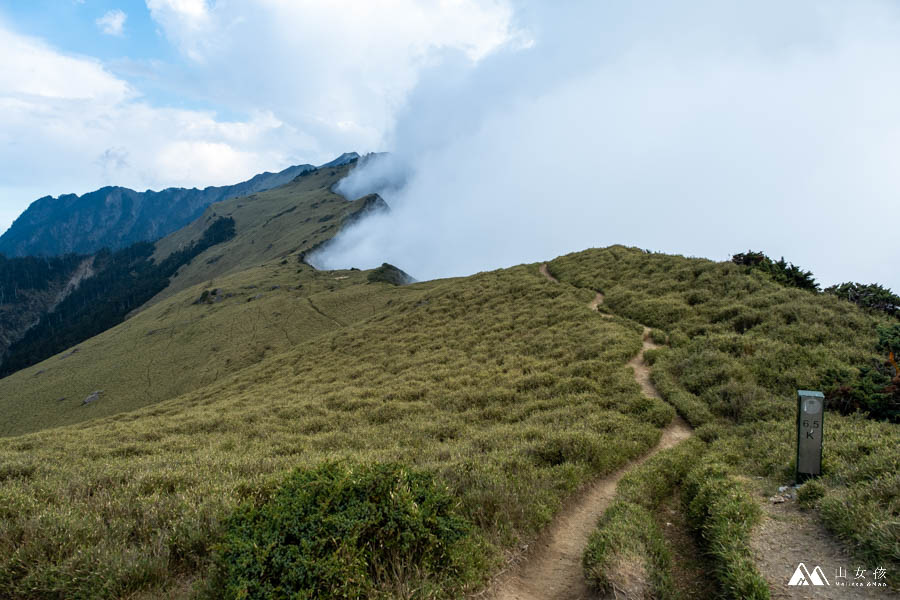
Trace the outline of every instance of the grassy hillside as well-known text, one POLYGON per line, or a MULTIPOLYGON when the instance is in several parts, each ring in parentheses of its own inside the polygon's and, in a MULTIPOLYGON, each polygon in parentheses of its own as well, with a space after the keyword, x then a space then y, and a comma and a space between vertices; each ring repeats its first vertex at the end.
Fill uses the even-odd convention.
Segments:
MULTIPOLYGON (((333 237, 344 222, 369 205, 366 198, 350 203, 328 190, 350 167, 346 166, 314 170, 277 189, 212 205, 202 218, 157 243, 153 258, 160 266, 202 239, 212 222, 232 218, 237 235, 199 254, 178 270, 166 288, 150 300, 126 322, 35 365, 0 379, 0 407, 5 416, 0 422, 0 436, 79 422, 144 406, 196 389, 278 352, 365 317, 381 306, 377 285, 343 289, 367 281, 366 276, 357 272, 318 274, 298 260, 302 252, 333 237), (219 290, 205 302, 194 304, 205 291, 219 290), (101 392, 95 401, 83 404, 95 392, 101 392)), ((102 310, 105 302, 121 302, 102 298, 75 299, 78 309, 102 310)), ((54 324, 49 322, 35 343, 58 344, 60 331, 53 332, 54 324)), ((134 285, 124 281, 127 290, 134 285)))
POLYGON ((340 458, 362 463, 393 461, 435 473, 459 504, 458 511, 473 527, 471 551, 475 567, 465 577, 440 580, 446 596, 477 583, 498 565, 503 549, 538 532, 570 494, 593 476, 606 473, 653 446, 674 411, 659 401, 643 398, 626 362, 641 346, 640 326, 616 319, 604 319, 586 308, 592 295, 545 281, 532 265, 451 281, 388 288, 399 295, 387 307, 352 328, 342 328, 175 399, 89 423, 0 440, 0 512, 0 588, 20 598, 75 597, 122 597, 140 591, 168 597, 185 591, 186 583, 206 576, 212 546, 222 537, 224 520, 242 500, 264 501, 289 470, 340 458))
POLYGON ((391 301, 420 292, 383 283, 368 283, 368 271, 316 272, 293 257, 284 264, 264 265, 187 289, 159 302, 116 327, 36 365, 0 380, 0 435, 13 435, 50 427, 76 423, 146 406, 197 389, 226 377, 271 355, 302 346, 308 341, 371 316, 391 301), (82 402, 95 391, 102 391, 97 400, 86 405, 82 402))
MULTIPOLYGON (((397 287, 369 281, 366 272, 314 273, 298 266, 295 257, 189 289, 155 305, 122 326, 167 327, 184 319, 177 345, 205 354, 182 373, 186 381, 208 377, 204 386, 146 407, 73 425, 0 440, 0 590, 16 598, 190 597, 195 584, 210 597, 238 597, 260 579, 256 564, 284 558, 274 525, 311 506, 342 519, 329 525, 344 530, 383 505, 393 526, 420 527, 424 503, 402 500, 416 494, 443 507, 429 523, 445 523, 452 538, 430 537, 429 553, 403 552, 382 571, 353 580, 376 597, 461 597, 499 569, 507 552, 532 539, 582 485, 652 448, 675 411, 669 404, 643 396, 626 362, 640 350, 643 323, 654 327, 653 338, 666 346, 646 352, 659 391, 697 430, 703 459, 676 454, 647 464, 629 486, 654 490, 652 503, 622 489, 618 511, 603 517, 603 548, 593 545, 595 566, 619 539, 633 552, 651 551, 668 542, 657 535, 635 545, 625 520, 639 507, 646 522, 680 483, 685 515, 725 597, 741 598, 740 571, 748 564, 746 538, 761 488, 769 493, 792 477, 794 388, 826 389, 835 376, 851 386, 864 368, 884 360, 877 345, 877 327, 888 322, 836 297, 782 287, 763 274, 732 265, 613 247, 560 257, 548 266, 561 283, 550 283, 533 264, 459 279, 397 287), (213 377, 209 364, 239 351, 206 348, 206 336, 230 322, 240 329, 227 340, 235 349, 253 344, 253 310, 271 301, 264 315, 305 306, 302 315, 322 331, 299 342, 303 328, 286 333, 276 326, 301 317, 272 318, 259 334, 286 342, 247 367, 213 377), (423 562, 436 545, 457 543, 462 535, 465 561, 423 562), (607 294, 599 313, 587 309, 597 289, 607 294), (285 282, 278 290, 251 288, 252 280, 285 282), (352 502, 368 489, 380 489, 377 501, 352 502), (212 286, 240 295, 215 301, 212 286), (288 287, 305 276, 301 291, 288 287), (727 535, 737 523, 743 535, 727 535)), ((900 571, 900 442, 897 424, 829 413, 822 490, 804 496, 834 533, 851 544, 862 564, 885 566, 892 578, 900 571)), ((341 545, 339 553, 310 556, 309 570, 346 581, 339 558, 353 549, 341 545)), ((130 343, 143 344, 157 335, 145 329, 131 332, 130 343)), ((647 569, 666 570, 666 561, 650 557, 647 569)), ((80 410, 101 409, 104 397, 80 410)), ((162 345, 156 357, 179 351, 162 345)), ((175 355, 167 369, 191 357, 175 355)))
MULTIPOLYGON (((550 262, 549 269, 560 281, 605 293, 604 309, 657 328, 653 336, 669 345, 651 353, 655 383, 665 398, 695 427, 704 426, 702 436, 711 441, 708 459, 739 477, 764 477, 770 496, 779 485, 792 483, 796 446, 796 390, 801 389, 824 390, 829 408, 825 421, 822 498, 815 502, 824 525, 852 548, 860 563, 884 565, 897 586, 900 569, 900 424, 865 418, 865 414, 840 415, 841 397, 849 392, 869 399, 873 414, 894 414, 884 407, 896 401, 870 387, 875 380, 884 389, 890 379, 873 380, 867 374, 894 371, 879 344, 879 328, 896 325, 896 320, 877 312, 865 313, 855 305, 836 296, 781 286, 765 274, 732 264, 646 253, 634 248, 614 247, 573 254, 550 262)), ((739 573, 725 573, 723 580, 736 580, 739 573)))
POLYGON ((362 209, 363 199, 351 202, 330 191, 331 187, 347 174, 352 164, 337 167, 320 169, 306 173, 290 183, 275 189, 211 205, 198 220, 158 242, 154 258, 159 261, 199 237, 208 223, 221 216, 234 218, 237 234, 234 239, 209 250, 180 270, 168 288, 148 304, 152 304, 189 287, 307 250, 333 237, 340 229, 343 219, 362 209))

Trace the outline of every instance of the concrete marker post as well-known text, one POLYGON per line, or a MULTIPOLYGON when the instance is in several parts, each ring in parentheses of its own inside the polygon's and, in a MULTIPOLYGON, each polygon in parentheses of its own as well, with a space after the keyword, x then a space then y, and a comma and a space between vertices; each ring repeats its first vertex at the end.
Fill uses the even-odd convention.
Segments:
POLYGON ((795 482, 799 484, 811 478, 821 475, 821 469, 823 445, 824 408, 825 402, 824 394, 818 391, 798 390, 797 419, 797 449, 795 475, 795 482))

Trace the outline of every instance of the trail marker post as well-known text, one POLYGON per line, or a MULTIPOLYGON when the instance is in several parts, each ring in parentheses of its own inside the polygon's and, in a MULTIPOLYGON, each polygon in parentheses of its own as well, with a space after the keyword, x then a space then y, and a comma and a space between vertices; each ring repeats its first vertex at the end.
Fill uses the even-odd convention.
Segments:
POLYGON ((806 480, 821 474, 822 450, 823 446, 824 394, 820 391, 798 390, 797 431, 797 451, 795 475, 796 483, 801 483, 806 480))

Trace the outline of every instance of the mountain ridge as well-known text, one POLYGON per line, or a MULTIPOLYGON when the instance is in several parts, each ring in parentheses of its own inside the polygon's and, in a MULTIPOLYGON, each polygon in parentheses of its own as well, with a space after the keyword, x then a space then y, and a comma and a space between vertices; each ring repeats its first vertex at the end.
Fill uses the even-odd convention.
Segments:
POLYGON ((201 215, 206 208, 214 203, 268 190, 288 183, 300 175, 315 169, 314 165, 305 164, 292 166, 275 173, 265 172, 239 183, 227 186, 208 186, 202 189, 169 187, 159 191, 148 190, 141 192, 120 186, 106 186, 82 195, 64 194, 57 197, 45 196, 34 201, 0 238, 0 252, 10 257, 35 256, 55 256, 73 253, 88 255, 105 247, 116 250, 141 241, 155 241, 183 227, 201 215))

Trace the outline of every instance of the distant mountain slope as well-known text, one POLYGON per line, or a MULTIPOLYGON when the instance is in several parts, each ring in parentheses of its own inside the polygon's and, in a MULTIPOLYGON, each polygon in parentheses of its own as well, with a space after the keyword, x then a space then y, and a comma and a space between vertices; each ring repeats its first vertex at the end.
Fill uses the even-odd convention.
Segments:
POLYGON ((19 434, 121 413, 166 400, 223 379, 258 362, 288 350, 301 348, 314 338, 342 329, 385 309, 393 301, 417 296, 433 284, 401 287, 379 282, 370 283, 369 271, 341 271, 319 272, 293 259, 284 265, 277 261, 216 280, 216 287, 195 286, 160 302, 124 322, 53 357, 0 380, 0 436, 19 434), (94 392, 100 392, 94 401, 83 404, 94 392))
MULTIPOLYGON (((13 430, 0 425, 0 434, 89 418, 79 403, 93 391, 104 391, 103 415, 128 410, 188 391, 294 343, 324 332, 323 323, 331 327, 371 315, 373 303, 367 299, 379 286, 362 286, 336 310, 328 308, 338 295, 312 301, 302 301, 317 288, 331 291, 349 284, 372 281, 358 272, 323 276, 324 284, 311 286, 314 271, 302 261, 307 252, 328 242, 343 226, 373 211, 387 210, 387 205, 375 194, 349 202, 329 190, 352 168, 348 164, 312 170, 277 189, 211 205, 202 217, 154 245, 144 241, 112 253, 102 250, 93 260, 97 273, 54 312, 39 315, 29 331, 10 349, 0 371, 0 398, 8 398, 14 404, 5 413, 13 430), (230 234, 207 243, 215 224, 228 222, 230 234), (31 420, 17 417, 20 408, 30 415, 40 406, 50 409, 31 420), (193 305, 207 289, 207 299, 193 305), (55 405, 61 397, 73 402, 55 405), (283 322, 279 315, 287 315, 291 322, 283 322)), ((60 261, 56 259, 3 259, 10 263, 60 261)), ((393 283, 405 282, 406 275, 398 272, 393 283)), ((374 278, 385 282, 384 266, 374 278)))
POLYGON ((32 203, 26 210, 0 238, 0 252, 9 256, 53 256, 71 253, 91 254, 103 248, 119 249, 141 241, 154 241, 183 227, 198 217, 210 204, 267 190, 289 182, 299 175, 314 168, 311 164, 290 167, 278 173, 263 173, 236 185, 200 189, 170 188, 160 191, 139 192, 123 187, 107 187, 79 196, 73 194, 41 198, 32 203))
POLYGON ((160 261, 199 238, 207 223, 219 217, 229 217, 235 220, 237 233, 234 238, 202 254, 179 271, 170 284, 151 304, 189 287, 275 260, 304 253, 330 240, 344 225, 374 210, 387 210, 387 205, 376 194, 350 201, 330 190, 349 172, 354 161, 335 167, 324 167, 305 173, 290 183, 275 189, 218 203, 208 207, 204 214, 189 225, 159 241, 154 258, 160 261))
POLYGON ((0 364, 10 346, 19 340, 44 314, 53 309, 76 289, 81 281, 93 274, 93 257, 85 257, 73 254, 59 257, 47 258, 26 257, 22 258, 10 258, 0 255, 0 364))
MULTIPOLYGON (((205 250, 229 239, 234 235, 234 223, 232 219, 221 217, 209 224, 201 239, 158 262, 148 260, 156 247, 150 242, 139 242, 118 251, 102 250, 89 259, 88 269, 74 287, 68 284, 59 297, 66 296, 39 316, 35 324, 10 346, 0 366, 0 377, 4 377, 59 353, 69 347, 74 346, 121 323, 129 313, 143 305, 167 286, 175 272, 205 250)), ((79 277, 77 272, 69 282, 73 282, 79 277)))
POLYGON ((355 152, 351 152, 347 153, 344 153, 335 159, 320 166, 320 169, 342 166, 353 162, 360 158, 359 154, 355 152))

